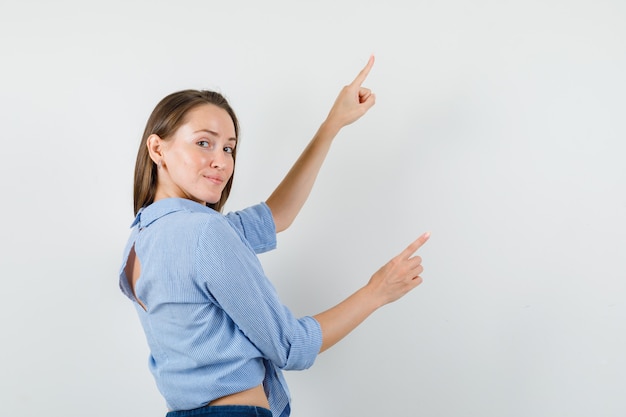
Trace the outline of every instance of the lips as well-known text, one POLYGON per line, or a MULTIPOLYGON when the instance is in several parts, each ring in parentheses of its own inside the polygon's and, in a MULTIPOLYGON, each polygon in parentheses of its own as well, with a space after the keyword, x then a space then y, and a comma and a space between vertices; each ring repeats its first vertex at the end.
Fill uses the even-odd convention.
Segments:
POLYGON ((220 185, 224 182, 224 179, 218 176, 210 175, 209 176, 205 175, 204 177, 211 182, 215 184, 220 185))

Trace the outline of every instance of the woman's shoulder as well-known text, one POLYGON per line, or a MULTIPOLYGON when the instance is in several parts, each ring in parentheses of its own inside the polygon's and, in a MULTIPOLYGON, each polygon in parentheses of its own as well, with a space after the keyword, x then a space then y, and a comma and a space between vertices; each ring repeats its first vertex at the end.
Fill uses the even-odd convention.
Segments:
POLYGON ((192 222, 205 221, 212 219, 218 220, 223 217, 220 213, 197 202, 182 198, 169 198, 156 201, 148 206, 142 208, 138 214, 138 222, 142 227, 146 227, 158 220, 165 219, 172 221, 192 222))
POLYGON ((226 219, 222 214, 208 207, 190 200, 175 198, 170 198, 157 201, 141 209, 137 215, 133 225, 140 235, 153 241, 175 242, 190 241, 196 241, 204 234, 230 228, 226 219))
POLYGON ((231 211, 225 215, 197 202, 179 198, 170 198, 156 201, 139 212, 137 222, 140 230, 149 226, 154 232, 160 231, 170 236, 202 237, 211 241, 223 239, 225 235, 236 236, 240 239, 251 240, 267 240, 267 236, 275 236, 275 229, 271 212, 265 203, 260 203, 241 210, 231 211))

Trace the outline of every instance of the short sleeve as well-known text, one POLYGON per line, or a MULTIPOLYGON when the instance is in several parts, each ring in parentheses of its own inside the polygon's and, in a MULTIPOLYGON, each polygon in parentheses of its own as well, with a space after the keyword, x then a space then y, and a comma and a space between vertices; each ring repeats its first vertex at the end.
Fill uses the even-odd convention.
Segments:
POLYGON ((270 208, 263 202, 240 211, 233 212, 226 214, 226 218, 235 229, 242 233, 254 251, 258 254, 272 250, 276 248, 276 232, 274 220, 270 208))

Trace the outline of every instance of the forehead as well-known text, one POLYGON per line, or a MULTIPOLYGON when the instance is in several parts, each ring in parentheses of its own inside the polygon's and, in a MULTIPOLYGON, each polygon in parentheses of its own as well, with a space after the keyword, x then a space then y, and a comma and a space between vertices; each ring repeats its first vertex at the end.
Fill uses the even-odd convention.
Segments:
POLYGON ((185 116, 181 128, 186 127, 193 129, 193 131, 203 130, 207 130, 216 134, 230 138, 235 138, 235 130, 234 123, 227 111, 213 104, 203 104, 190 109, 185 116))

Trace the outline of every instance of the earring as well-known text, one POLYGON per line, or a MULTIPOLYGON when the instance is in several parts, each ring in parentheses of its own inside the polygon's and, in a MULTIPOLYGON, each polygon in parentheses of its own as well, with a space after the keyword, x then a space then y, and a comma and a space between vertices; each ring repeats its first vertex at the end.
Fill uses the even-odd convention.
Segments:
POLYGON ((159 160, 158 164, 157 162, 157 168, 160 169, 162 168, 162 160, 159 160))

